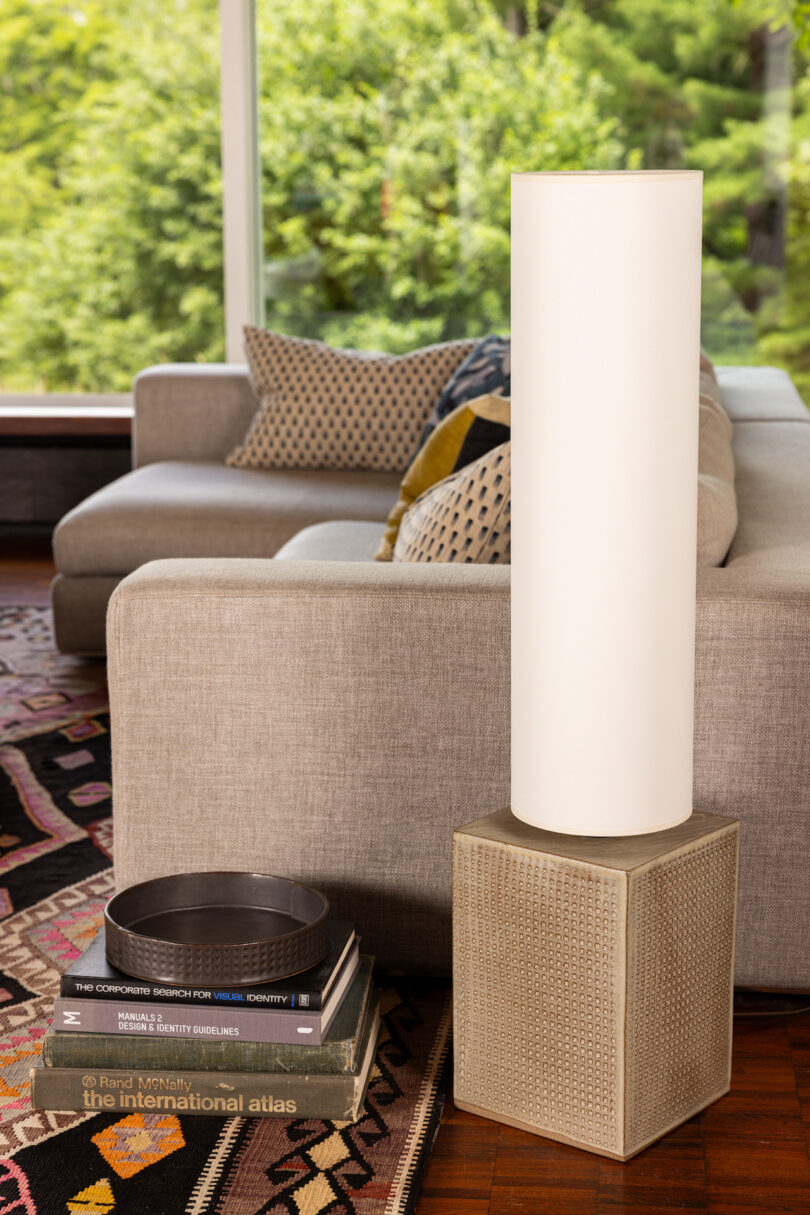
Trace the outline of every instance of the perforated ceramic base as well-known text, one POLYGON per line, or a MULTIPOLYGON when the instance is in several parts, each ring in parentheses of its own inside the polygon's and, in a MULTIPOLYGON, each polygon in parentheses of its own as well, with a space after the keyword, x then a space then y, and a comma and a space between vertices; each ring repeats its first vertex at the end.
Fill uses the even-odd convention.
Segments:
POLYGON ((731 1022, 738 833, 737 821, 701 813, 669 831, 621 839, 580 839, 532 829, 504 810, 461 829, 454 835, 454 994, 455 1100, 462 1108, 618 1159, 628 1158, 729 1090, 731 1022))

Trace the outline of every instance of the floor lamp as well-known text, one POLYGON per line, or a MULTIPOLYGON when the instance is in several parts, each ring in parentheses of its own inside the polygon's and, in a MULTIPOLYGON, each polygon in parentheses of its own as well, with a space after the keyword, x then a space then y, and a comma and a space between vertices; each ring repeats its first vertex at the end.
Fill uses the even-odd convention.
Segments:
POLYGON ((622 1161, 723 1094, 729 1087, 738 822, 692 810, 692 785, 702 173, 686 172, 516 173, 512 182, 512 806, 464 827, 454 835, 454 935, 455 1101, 461 1107, 622 1161))

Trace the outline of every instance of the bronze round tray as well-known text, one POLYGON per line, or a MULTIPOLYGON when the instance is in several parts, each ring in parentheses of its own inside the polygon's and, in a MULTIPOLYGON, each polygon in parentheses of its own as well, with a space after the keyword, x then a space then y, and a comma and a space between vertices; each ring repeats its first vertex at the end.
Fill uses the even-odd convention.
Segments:
POLYGON ((287 977, 318 963, 328 952, 328 900, 319 892, 288 879, 262 874, 226 871, 177 874, 142 882, 117 893, 105 907, 105 950, 110 963, 132 977, 180 985, 249 985, 287 977))

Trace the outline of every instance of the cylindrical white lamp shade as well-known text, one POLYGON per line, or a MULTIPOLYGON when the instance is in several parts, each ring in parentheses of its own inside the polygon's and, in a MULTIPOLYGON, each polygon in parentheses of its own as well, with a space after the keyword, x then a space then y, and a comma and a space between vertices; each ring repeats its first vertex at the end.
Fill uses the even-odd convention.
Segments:
POLYGON ((692 814, 692 782, 699 377, 702 173, 687 172, 529 173, 512 176, 512 807, 517 818, 560 833, 601 836, 641 834, 672 827, 692 814))

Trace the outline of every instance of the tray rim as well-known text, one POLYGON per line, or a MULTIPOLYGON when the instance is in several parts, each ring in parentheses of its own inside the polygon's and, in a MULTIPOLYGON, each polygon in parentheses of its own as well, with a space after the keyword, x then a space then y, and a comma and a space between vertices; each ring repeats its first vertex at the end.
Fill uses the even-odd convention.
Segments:
MULTIPOLYGON (((127 935, 141 942, 156 942, 163 946, 183 950, 235 951, 247 949, 271 942, 279 942, 309 933, 320 926, 330 915, 330 902, 323 893, 315 888, 290 878, 255 871, 223 870, 193 870, 159 876, 135 883, 116 892, 108 899, 104 909, 105 947, 106 954, 106 929, 108 924, 112 925, 114 932, 127 935), (301 927, 290 932, 243 941, 226 943, 216 942, 174 942, 162 937, 140 932, 115 919, 110 910, 116 900, 130 891, 179 878, 203 875, 222 878, 235 876, 264 878, 298 887, 314 895, 321 900, 323 907, 321 914, 301 927)), ((198 904, 201 907, 228 906, 227 903, 198 904)), ((177 906, 177 911, 185 909, 177 906)))

